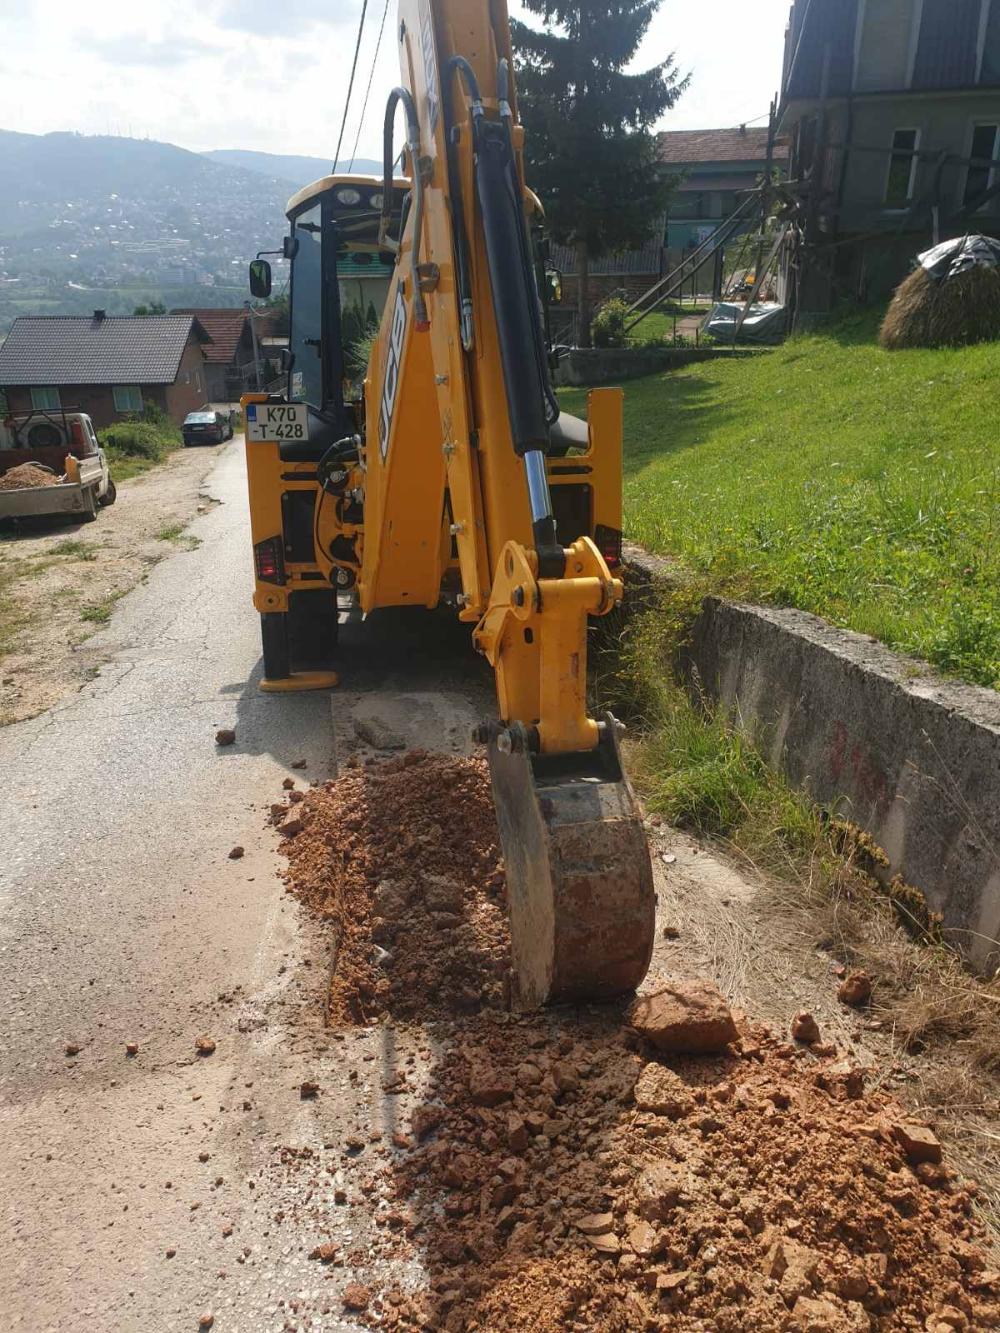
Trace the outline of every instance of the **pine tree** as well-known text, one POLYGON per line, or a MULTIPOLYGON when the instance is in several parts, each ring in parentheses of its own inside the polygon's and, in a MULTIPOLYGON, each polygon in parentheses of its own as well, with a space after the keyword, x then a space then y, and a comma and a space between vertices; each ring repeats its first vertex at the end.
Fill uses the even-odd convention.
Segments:
POLYGON ((653 125, 678 99, 690 79, 679 75, 673 54, 645 72, 627 72, 661 0, 523 0, 527 8, 547 25, 544 32, 512 19, 519 113, 526 130, 526 169, 528 182, 541 193, 551 237, 575 250, 578 285, 579 342, 590 346, 589 263, 620 249, 636 248, 647 242, 665 209, 672 184, 657 167, 653 125))

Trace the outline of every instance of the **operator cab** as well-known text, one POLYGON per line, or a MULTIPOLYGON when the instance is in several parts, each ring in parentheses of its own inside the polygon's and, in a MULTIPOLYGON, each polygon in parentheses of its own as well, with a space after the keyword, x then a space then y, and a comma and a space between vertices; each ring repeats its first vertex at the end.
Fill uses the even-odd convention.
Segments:
MULTIPOLYGON (((377 245, 385 182, 373 176, 330 175, 306 187, 292 197, 285 212, 292 226, 284 244, 284 255, 290 259, 290 336, 286 360, 288 401, 309 405, 309 440, 281 442, 281 458, 286 461, 318 461, 331 444, 360 430, 361 390, 371 342, 377 332, 393 272, 395 255, 377 245)), ((250 265, 251 292, 256 296, 270 295, 270 264, 259 258, 250 265)), ((393 233, 399 235, 409 181, 394 180, 393 233)))

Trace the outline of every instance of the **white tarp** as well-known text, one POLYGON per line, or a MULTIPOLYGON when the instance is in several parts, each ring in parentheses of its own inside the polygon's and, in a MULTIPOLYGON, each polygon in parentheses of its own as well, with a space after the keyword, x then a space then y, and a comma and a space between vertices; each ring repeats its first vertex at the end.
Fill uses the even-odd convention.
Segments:
MULTIPOLYGON (((752 343, 778 343, 786 334, 786 309, 783 304, 775 302, 761 302, 751 305, 743 321, 737 341, 752 343)), ((719 302, 707 316, 703 325, 703 331, 722 341, 732 341, 737 323, 745 308, 744 303, 719 302)))

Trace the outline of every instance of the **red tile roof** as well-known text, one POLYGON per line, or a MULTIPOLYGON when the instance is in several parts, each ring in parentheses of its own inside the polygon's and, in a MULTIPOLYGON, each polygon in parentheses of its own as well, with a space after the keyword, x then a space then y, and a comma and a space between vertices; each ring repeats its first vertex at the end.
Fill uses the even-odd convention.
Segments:
MULTIPOLYGON (((750 127, 742 129, 736 128, 661 132, 657 137, 657 151, 660 162, 677 165, 692 165, 707 162, 765 161, 768 135, 767 128, 750 127)), ((774 160, 779 163, 788 160, 788 141, 779 139, 775 145, 774 160)))
POLYGON ((229 364, 233 362, 247 316, 245 308, 179 308, 172 311, 172 314, 195 316, 213 340, 204 350, 207 362, 229 364))

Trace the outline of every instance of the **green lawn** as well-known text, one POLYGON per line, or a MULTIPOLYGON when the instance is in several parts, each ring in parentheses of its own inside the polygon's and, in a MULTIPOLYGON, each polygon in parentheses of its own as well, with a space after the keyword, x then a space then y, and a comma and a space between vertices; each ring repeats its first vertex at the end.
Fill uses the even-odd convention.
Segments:
MULTIPOLYGON (((996 387, 1000 379, 1000 344, 961 350, 884 352, 875 345, 873 320, 857 319, 754 358, 712 361, 626 385, 625 525, 627 536, 653 551, 676 556, 712 588, 735 595, 806 609, 918 656, 971 681, 1000 688, 1000 443, 996 387)), ((584 393, 567 390, 563 406, 582 413, 584 393)))
MULTIPOLYGON (((696 315, 701 316, 708 312, 709 306, 688 304, 683 307, 672 302, 643 319, 627 336, 629 344, 639 345, 669 341, 674 337, 675 326, 681 319, 696 315)), ((693 334, 686 334, 693 342, 693 334)))

